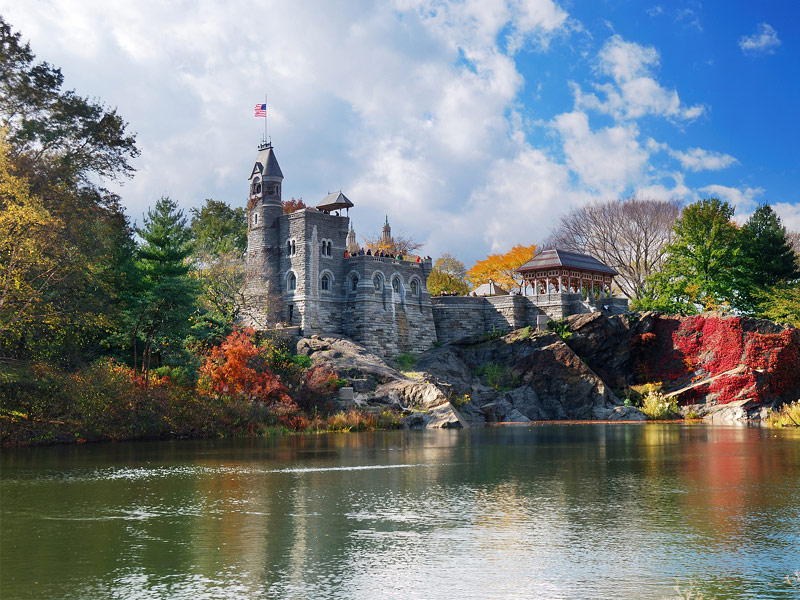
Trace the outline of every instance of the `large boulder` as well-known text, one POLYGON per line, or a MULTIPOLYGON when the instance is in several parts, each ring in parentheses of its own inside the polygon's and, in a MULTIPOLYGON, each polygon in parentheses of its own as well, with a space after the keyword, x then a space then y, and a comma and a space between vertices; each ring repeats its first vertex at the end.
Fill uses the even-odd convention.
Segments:
POLYGON ((449 391, 434 383, 421 379, 409 377, 388 365, 384 360, 348 338, 338 335, 331 334, 299 339, 295 352, 310 356, 316 364, 328 369, 339 378, 345 379, 354 387, 356 404, 363 407, 389 408, 408 414, 406 425, 411 427, 434 428, 461 427, 462 423, 450 404, 448 399, 449 391))

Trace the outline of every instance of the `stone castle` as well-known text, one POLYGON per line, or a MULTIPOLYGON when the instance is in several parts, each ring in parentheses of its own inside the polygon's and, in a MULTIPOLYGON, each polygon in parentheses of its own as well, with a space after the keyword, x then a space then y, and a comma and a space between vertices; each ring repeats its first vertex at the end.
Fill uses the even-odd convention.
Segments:
MULTIPOLYGON (((550 318, 560 318, 569 314, 599 310, 594 304, 604 303, 603 308, 618 312, 624 309, 617 298, 597 299, 575 290, 573 283, 562 285, 561 272, 568 276, 573 271, 545 270, 534 271, 530 281, 536 281, 533 296, 513 295, 478 297, 431 297, 427 287, 427 279, 432 267, 431 259, 388 258, 359 252, 349 217, 352 202, 341 192, 330 194, 314 209, 303 209, 284 215, 281 199, 283 176, 271 143, 260 144, 255 163, 249 175, 248 230, 245 295, 249 307, 244 323, 259 329, 272 329, 278 322, 297 329, 305 336, 327 333, 344 335, 382 356, 421 352, 438 343, 444 343, 468 336, 507 331, 527 326, 540 327, 550 318)), ((391 231, 387 219, 382 235, 383 241, 391 241, 391 231)), ((610 289, 610 276, 600 280, 610 289)))

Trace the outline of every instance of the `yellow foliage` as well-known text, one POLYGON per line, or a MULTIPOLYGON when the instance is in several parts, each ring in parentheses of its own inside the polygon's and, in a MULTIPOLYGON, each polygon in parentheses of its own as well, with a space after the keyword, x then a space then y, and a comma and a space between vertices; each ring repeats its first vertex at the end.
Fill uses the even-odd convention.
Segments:
POLYGON ((522 277, 516 270, 532 258, 535 252, 536 244, 526 246, 518 244, 504 254, 491 254, 485 259, 477 262, 466 274, 468 280, 475 286, 492 282, 510 291, 517 287, 521 292, 524 281, 522 277))
POLYGON ((0 134, 0 333, 8 333, 25 318, 35 318, 41 321, 47 321, 48 305, 43 295, 60 276, 59 263, 50 252, 60 228, 60 221, 45 208, 39 198, 31 193, 29 182, 15 173, 6 133, 4 129, 0 134))

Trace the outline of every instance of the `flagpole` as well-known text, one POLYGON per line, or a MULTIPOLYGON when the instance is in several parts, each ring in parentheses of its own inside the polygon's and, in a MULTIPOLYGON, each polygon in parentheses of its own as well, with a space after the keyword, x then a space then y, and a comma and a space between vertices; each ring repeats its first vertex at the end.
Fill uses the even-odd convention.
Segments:
POLYGON ((265 111, 264 115, 265 121, 265 130, 264 143, 266 144, 268 140, 267 135, 267 95, 265 91, 265 111))

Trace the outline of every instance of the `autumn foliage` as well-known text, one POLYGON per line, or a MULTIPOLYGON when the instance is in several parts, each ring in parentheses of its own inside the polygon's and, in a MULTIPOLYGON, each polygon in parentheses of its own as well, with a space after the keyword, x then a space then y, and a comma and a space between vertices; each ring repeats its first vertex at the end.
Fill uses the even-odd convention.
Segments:
POLYGON ((660 381, 669 389, 677 389, 694 384, 699 384, 681 395, 680 402, 686 404, 701 402, 725 404, 735 400, 750 399, 757 403, 770 402, 776 399, 789 399, 800 390, 800 331, 792 328, 780 329, 765 322, 741 317, 724 317, 711 313, 685 318, 661 316, 656 320, 654 334, 645 334, 634 340, 633 349, 638 352, 641 373, 650 381, 660 381))
POLYGON ((534 256, 536 244, 527 246, 517 245, 504 254, 493 254, 478 262, 466 272, 467 279, 475 286, 492 282, 510 291, 515 288, 521 291, 524 281, 522 277, 516 270, 524 264, 534 256))
POLYGON ((234 330, 222 344, 213 348, 201 369, 200 390, 217 397, 224 397, 239 401, 262 402, 286 412, 294 409, 294 404, 288 394, 288 390, 278 377, 270 370, 268 360, 268 350, 255 344, 253 339, 254 333, 252 329, 234 330))

